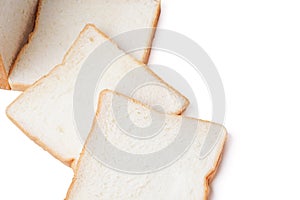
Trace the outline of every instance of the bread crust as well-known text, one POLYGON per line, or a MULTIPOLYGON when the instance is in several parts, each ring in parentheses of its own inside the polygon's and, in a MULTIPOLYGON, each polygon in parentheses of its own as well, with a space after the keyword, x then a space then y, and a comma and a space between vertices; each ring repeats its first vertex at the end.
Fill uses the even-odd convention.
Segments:
POLYGON ((156 30, 160 16, 161 12, 161 3, 159 0, 156 12, 156 16, 153 21, 152 25, 151 29, 152 27, 152 32, 150 40, 148 44, 148 47, 150 47, 146 49, 144 53, 143 60, 142 58, 143 63, 147 64, 149 60, 152 48, 152 44, 154 39, 156 30))
MULTIPOLYGON (((214 164, 214 167, 209 171, 205 177, 204 184, 204 196, 203 200, 208 200, 208 199, 210 192, 210 184, 215 176, 220 165, 223 155, 224 151, 224 147, 227 140, 227 132, 225 128, 224 127, 225 133, 225 138, 222 144, 222 149, 220 153, 218 158, 214 164)), ((95 129, 94 128, 97 124, 97 118, 99 115, 101 111, 102 100, 104 95, 109 92, 113 92, 114 94, 126 97, 128 100, 145 107, 151 109, 149 106, 145 105, 139 101, 120 93, 106 89, 100 93, 98 101, 98 106, 91 130, 95 129)), ((70 196, 72 190, 77 179, 77 175, 81 162, 82 156, 86 153, 87 149, 86 147, 91 137, 91 134, 89 134, 86 140, 83 148, 76 166, 75 167, 73 162, 73 164, 74 176, 72 180, 72 182, 68 190, 65 200, 68 200, 70 196)), ((203 120, 199 119, 192 118, 186 117, 187 118, 203 122, 208 122, 203 120)), ((210 122, 210 123, 214 124, 218 124, 216 123, 210 122)))
POLYGON ((15 83, 16 84, 12 84, 11 83, 12 87, 11 89, 15 91, 21 91, 21 92, 25 91, 28 87, 27 86, 23 84, 15 83))
MULTIPOLYGON (((70 196, 72 189, 73 188, 77 178, 77 175, 81 161, 83 156, 86 152, 87 151, 86 146, 89 141, 91 137, 91 134, 89 134, 86 140, 81 153, 80 152, 80 156, 76 165, 72 164, 74 173, 74 178, 73 176, 72 182, 67 192, 67 194, 65 200, 68 200, 70 196)), ((98 117, 101 111, 100 109, 102 104, 102 98, 106 93, 111 92, 111 90, 105 89, 99 94, 97 110, 96 111, 95 117, 94 117, 91 130, 93 130, 97 123, 97 115, 98 117)), ((136 103, 140 103, 136 100, 131 98, 128 98, 132 101, 136 103)), ((119 94, 123 96, 125 96, 119 93, 115 92, 113 93, 119 94)))
POLYGON ((8 84, 10 85, 10 89, 12 90, 19 91, 23 91, 29 86, 27 86, 23 84, 13 84, 9 79, 10 74, 11 74, 15 67, 16 63, 18 63, 19 60, 21 56, 24 52, 32 38, 34 32, 35 32, 37 24, 40 11, 40 8, 42 0, 38 0, 38 3, 35 15, 36 16, 34 22, 33 31, 29 34, 27 42, 24 45, 18 53, 9 71, 7 76, 8 84))
MULTIPOLYGON (((23 132, 31 139, 37 144, 47 151, 52 155, 63 163, 70 167, 72 167, 72 163, 77 158, 72 158, 67 160, 58 155, 58 153, 51 149, 47 148, 47 146, 37 138, 33 137, 30 133, 23 129, 21 125, 16 121, 6 112, 9 119, 23 132)), ((43 77, 34 83, 31 87, 33 87, 37 86, 42 82, 44 78, 46 78, 52 74, 55 70, 65 64, 66 60, 66 58, 79 41, 79 38, 83 35, 85 31, 91 27, 97 31, 98 33, 102 35, 113 43, 119 48, 116 43, 109 38, 93 24, 87 24, 81 32, 66 54, 63 60, 63 63, 56 66, 49 72, 49 74, 43 77)), ((164 82, 165 84, 177 94, 181 96, 185 99, 185 102, 182 108, 174 113, 175 114, 179 114, 183 112, 187 107, 189 103, 188 99, 180 94, 179 92, 172 87, 168 85, 168 84, 164 82)), ((154 76, 158 79, 163 82, 163 80, 147 67, 142 62, 137 60, 132 56, 130 56, 138 62, 143 66, 145 66, 145 69, 154 76)), ((23 93, 15 99, 7 108, 7 111, 9 110, 10 106, 11 106, 23 96, 24 95, 23 93)), ((21 88, 24 86, 21 84, 17 85, 16 84, 17 88, 21 88)))
MULTIPOLYGON (((42 9, 43 1, 45 0, 38 0, 38 7, 37 9, 36 18, 33 30, 29 36, 28 42, 24 45, 18 54, 13 65, 12 66, 9 72, 8 77, 9 77, 12 72, 27 48, 28 48, 29 43, 31 42, 34 35, 37 31, 39 26, 40 14, 42 9)), ((153 30, 150 39, 148 43, 149 49, 145 50, 142 60, 143 63, 147 64, 150 56, 151 50, 151 46, 155 35, 155 31, 159 20, 161 9, 161 5, 160 0, 159 0, 157 8, 155 17, 152 24, 153 30)), ((32 85, 30 85, 19 83, 14 83, 10 82, 10 86, 12 90, 21 91, 25 91, 25 90, 32 85)), ((94 26, 98 31, 98 29, 94 24, 94 26)), ((63 61, 66 55, 66 53, 63 59, 63 61)), ((102 33, 101 31, 102 35, 106 35, 102 33)), ((52 71, 51 69, 49 73, 52 71)), ((76 38, 75 43, 77 40, 76 38)), ((88 22, 87 25, 89 24, 88 22)), ((73 44, 71 47, 72 48, 73 44)), ((67 53, 69 52, 68 50, 67 53)))
POLYGON ((10 86, 9 86, 7 74, 3 63, 2 57, 0 54, 0 89, 3 89, 10 90, 10 86))
MULTIPOLYGON (((0 89, 12 90, 11 89, 9 82, 9 76, 11 71, 14 66, 14 64, 17 60, 18 56, 22 50, 24 46, 19 49, 21 51, 17 52, 17 53, 16 57, 13 62, 11 66, 10 67, 9 71, 6 71, 1 55, 0 53, 0 89)), ((36 16, 38 8, 36 11, 34 15, 35 16, 36 16)), ((42 0, 38 0, 38 4, 39 6, 39 2, 42 0)), ((33 21, 35 21, 35 17, 34 17, 33 21)), ((24 40, 26 39, 28 38, 24 38, 24 40)), ((31 34, 30 32, 29 37, 31 34)))
MULTIPOLYGON (((177 91, 177 90, 166 82, 156 74, 147 66, 142 62, 138 60, 134 57, 132 55, 128 54, 130 57, 140 64, 140 66, 144 66, 147 71, 148 72, 153 76, 158 79, 158 80, 162 82, 170 89, 174 91, 177 95, 182 96, 185 102, 184 103, 184 104, 180 110, 174 111, 173 115, 174 114, 178 115, 184 112, 190 103, 188 99, 177 91)), ((119 49, 121 50, 121 49, 117 43, 110 38, 104 33, 100 30, 93 24, 87 24, 81 33, 83 32, 90 27, 92 27, 100 34, 106 38, 112 43, 119 49)), ((66 55, 66 57, 64 57, 64 61, 62 62, 65 62, 65 59, 69 53, 71 49, 70 49, 66 55)), ((77 40, 76 40, 71 48, 76 45, 77 40)))
POLYGON ((226 131, 226 136, 224 141, 222 145, 223 146, 222 150, 218 159, 214 165, 214 168, 209 172, 205 178, 205 195, 204 200, 208 200, 211 188, 210 190, 210 184, 216 175, 221 163, 225 149, 225 145, 228 137, 226 131))

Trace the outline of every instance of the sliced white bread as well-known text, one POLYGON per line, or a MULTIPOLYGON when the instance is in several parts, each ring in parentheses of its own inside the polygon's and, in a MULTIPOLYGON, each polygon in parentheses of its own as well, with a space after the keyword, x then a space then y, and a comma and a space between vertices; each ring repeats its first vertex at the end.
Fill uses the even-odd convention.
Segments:
POLYGON ((18 53, 28 39, 30 33, 32 32, 34 24, 38 0, 24 0, 20 1, 8 0, 0 0, 0 11, 1 15, 0 20, 0 88, 5 89, 10 89, 8 81, 8 75, 12 65, 17 56, 18 53))
MULTIPOLYGON (((139 69, 143 74, 143 78, 152 80, 153 85, 146 86, 146 90, 141 90, 133 96, 137 98, 147 105, 161 105, 167 113, 181 113, 188 105, 188 100, 154 74, 147 66, 121 50, 101 32, 94 25, 87 25, 83 30, 76 41, 72 46, 65 57, 64 63, 56 67, 45 77, 41 79, 19 96, 7 109, 7 115, 21 130, 33 140, 54 156, 66 164, 71 165, 74 160, 77 160, 82 149, 85 138, 81 141, 78 136, 76 127, 74 123, 73 106, 73 98, 76 80, 79 73, 88 56, 98 47, 105 43, 108 53, 125 54, 113 62, 103 75, 96 88, 95 107, 96 108, 100 91, 104 89, 114 89, 117 83, 130 72, 135 69, 139 69)), ((84 120, 89 124, 88 130, 92 126, 94 112, 84 120)), ((133 77, 132 81, 139 79, 142 77, 133 77)), ((85 91, 82 91, 82 95, 85 95, 85 91)), ((99 63, 102 57, 99 57, 99 63)))
MULTIPOLYGON (((157 0, 69 0, 41 0, 40 4, 35 28, 32 36, 28 44, 21 51, 9 77, 10 85, 13 90, 24 90, 43 76, 49 73, 52 68, 62 62, 63 57, 74 41, 84 26, 89 23, 93 24, 111 37, 115 36, 121 33, 147 27, 156 27, 160 12, 160 2, 157 0)), ((144 46, 149 48, 132 53, 137 59, 145 63, 148 59, 151 45, 155 30, 153 29, 144 34, 139 36, 144 46)), ((118 44, 122 49, 126 50, 127 44, 118 44)))
MULTIPOLYGON (((209 190, 209 184, 215 173, 220 162, 223 149, 226 139, 226 131, 223 126, 209 122, 173 115, 167 115, 154 111, 135 100, 107 90, 101 93, 97 112, 92 129, 83 149, 81 156, 75 171, 75 175, 67 195, 66 200, 81 200, 85 199, 92 200, 160 200, 206 200, 209 190), (117 165, 117 163, 127 162, 129 166, 134 162, 134 164, 143 167, 139 169, 146 169, 149 165, 146 160, 135 163, 130 156, 127 161, 121 154, 114 154, 106 148, 102 147, 104 143, 108 142, 121 151, 136 155, 143 155, 146 157, 155 152, 160 152, 173 144, 180 131, 185 131, 185 134, 195 135, 181 156, 162 168, 144 173, 124 170, 127 164, 123 165, 117 165), (145 140, 137 139, 128 135, 130 132, 124 132, 124 126, 128 124, 117 124, 122 120, 126 121, 126 117, 130 118, 132 123, 139 127, 146 127, 156 120, 165 119, 164 126, 155 137, 145 140), (201 157, 201 153, 209 134, 217 135, 214 141, 209 141, 210 149, 205 157, 201 157), (192 130, 182 128, 182 120, 189 124, 194 124, 196 128, 192 130), (128 113, 122 117, 117 119, 115 113, 121 113, 128 108, 128 113)), ((161 162, 161 158, 157 158, 154 162, 161 162)), ((125 130, 132 130, 125 126, 125 130)))

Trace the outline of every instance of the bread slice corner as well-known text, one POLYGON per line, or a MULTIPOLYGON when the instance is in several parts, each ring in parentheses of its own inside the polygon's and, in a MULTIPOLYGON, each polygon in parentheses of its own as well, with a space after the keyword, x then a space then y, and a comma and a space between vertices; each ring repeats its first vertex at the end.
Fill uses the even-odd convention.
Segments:
POLYGON ((34 27, 35 23, 35 19, 37 12, 37 8, 41 0, 31 0, 21 1, 17 3, 13 1, 9 0, 2 0, 0 3, 0 10, 1 15, 0 22, 0 77, 0 89, 4 89, 11 90, 9 79, 10 73, 22 47, 26 44, 34 27))
POLYGON ((12 112, 12 108, 15 102, 18 101, 21 96, 20 96, 8 105, 5 111, 6 115, 7 116, 9 120, 11 120, 14 125, 18 128, 30 139, 36 144, 41 147, 44 151, 46 151, 55 158, 67 166, 71 166, 74 161, 74 159, 66 159, 59 155, 57 152, 50 148, 48 148, 46 144, 41 141, 38 137, 36 137, 28 132, 22 125, 15 120, 13 116, 14 116, 12 112))
POLYGON ((0 54, 0 89, 3 89, 10 90, 10 86, 8 82, 7 72, 6 72, 3 61, 2 62, 2 57, 0 54))

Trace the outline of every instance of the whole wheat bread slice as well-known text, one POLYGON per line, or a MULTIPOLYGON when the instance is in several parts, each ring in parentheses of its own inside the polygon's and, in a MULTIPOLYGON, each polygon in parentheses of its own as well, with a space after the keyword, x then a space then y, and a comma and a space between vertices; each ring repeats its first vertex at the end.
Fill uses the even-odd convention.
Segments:
POLYGON ((28 39, 29 35, 33 29, 37 6, 39 0, 25 0, 21 1, 7 0, 1 0, 0 3, 0 59, 0 88, 5 89, 10 89, 8 81, 8 75, 12 66, 12 65, 16 58, 18 53, 28 39))
MULTIPOLYGON (((73 98, 76 81, 82 67, 89 55, 98 47, 105 44, 108 53, 125 53, 111 41, 93 25, 87 25, 83 30, 76 41, 70 49, 65 57, 64 63, 56 67, 45 77, 39 80, 16 99, 7 109, 7 115, 21 130, 33 140, 54 156, 66 164, 71 165, 74 160, 77 160, 82 149, 85 138, 81 141, 78 136, 76 127, 74 122, 73 107, 73 98)), ((113 62, 103 75, 101 80, 98 84, 95 92, 96 96, 104 89, 114 89, 117 83, 130 72, 138 68, 140 72, 136 77, 132 77, 133 81, 140 79, 149 79, 153 85, 146 86, 146 91, 142 89, 135 93, 133 97, 137 98, 147 105, 161 105, 167 113, 181 113, 188 105, 188 100, 174 89, 165 83, 146 66, 127 53, 123 56, 113 62)), ((94 112, 84 120, 89 124, 86 134, 87 134, 92 124, 94 112)), ((95 109, 97 104, 97 97, 95 99, 95 109)), ((85 99, 85 91, 81 91, 85 99)), ((101 56, 97 62, 101 60, 101 56)))
MULTIPOLYGON (((173 115, 168 115, 154 111, 135 100, 107 90, 101 93, 97 113, 91 130, 80 157, 73 180, 68 192, 66 200, 81 200, 85 199, 94 200, 179 200, 206 200, 209 190, 209 184, 220 162, 223 149, 226 139, 226 131, 224 127, 220 125, 205 121, 173 115), (180 156, 171 163, 156 169, 148 166, 162 162, 163 157, 159 158, 163 154, 163 150, 175 143, 180 131, 187 135, 194 135, 180 156), (164 119, 164 125, 157 134, 153 129, 155 136, 146 140, 134 138, 132 132, 132 126, 142 127, 146 130, 149 123, 164 119), (113 154, 114 148, 132 155, 142 155, 139 160, 129 156, 124 158, 123 154, 118 152, 113 154), (200 156, 203 149, 208 143, 210 147, 205 157, 200 156), (156 156, 149 165, 147 160, 154 152, 159 152, 156 156), (216 136, 214 140, 205 140, 212 134, 216 136), (132 124, 122 124, 122 121, 126 121, 130 118, 132 124), (190 130, 190 126, 183 127, 183 123, 196 127, 190 130), (113 146, 112 151, 108 146, 108 142, 113 146), (139 171, 132 171, 127 169, 137 170, 139 171), (116 117, 116 112, 120 115, 116 117), (124 112, 128 111, 126 116, 124 112)), ((180 147, 172 150, 169 156, 180 147)), ((135 134, 143 134, 142 130, 135 134)))
MULTIPOLYGON (((9 77, 10 85, 13 90, 24 90, 50 71, 55 66, 62 62, 63 57, 74 41, 79 33, 86 24, 91 23, 111 37, 121 33, 147 27, 156 27, 160 12, 160 2, 157 0, 89 0, 82 1, 74 0, 41 0, 39 6, 35 29, 29 43, 24 47, 20 53, 9 77)), ((132 53, 137 59, 145 63, 147 62, 154 33, 154 29, 144 34, 139 36, 146 49, 132 53)), ((119 44, 122 49, 126 50, 127 44, 119 44)))

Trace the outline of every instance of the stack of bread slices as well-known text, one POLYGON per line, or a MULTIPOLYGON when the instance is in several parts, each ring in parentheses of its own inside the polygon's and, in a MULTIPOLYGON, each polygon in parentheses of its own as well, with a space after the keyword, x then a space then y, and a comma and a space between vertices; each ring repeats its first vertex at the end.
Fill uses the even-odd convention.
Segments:
MULTIPOLYGON (((63 163, 74 170, 75 175, 65 199, 95 200, 166 199, 206 199, 209 191, 208 185, 219 164, 226 138, 226 131, 223 126, 210 122, 184 117, 182 114, 189 104, 188 99, 154 73, 147 65, 154 36, 160 13, 160 0, 23 0, 16 4, 13 0, 1 0, 0 7, 2 16, 0 20, 0 89, 23 91, 21 95, 7 107, 7 117, 33 141, 63 163), (95 94, 93 98, 95 105, 81 104, 81 110, 89 110, 84 106, 95 108, 91 114, 78 119, 86 125, 85 129, 79 131, 74 118, 74 98, 78 88, 78 77, 96 50, 101 46, 108 55, 123 55, 114 60, 101 76, 101 80, 94 85, 95 94), (131 164, 132 160, 118 157, 110 158, 111 152, 104 148, 101 136, 125 152, 135 155, 147 155, 167 148, 179 138, 180 131, 193 136, 187 148, 169 164, 154 170, 147 169, 148 165, 142 161, 136 164, 137 169, 145 169, 144 173, 122 170, 117 159, 131 164), (139 38, 145 48, 139 51, 127 52, 127 42, 113 40, 114 36, 130 31, 147 28, 139 38), (150 80, 152 84, 134 94, 126 89, 126 84, 120 89, 116 87, 129 72, 133 82, 138 82, 142 79, 150 80), (150 124, 156 122, 162 126, 155 137, 144 139, 124 134, 124 128, 119 124, 120 120, 127 122, 129 118, 130 124, 124 123, 129 134, 144 135, 147 127, 153 128, 150 124), (213 144, 205 156, 200 158, 199 154, 210 134, 217 135, 209 144, 213 144), (113 167, 101 160, 102 156, 120 167, 113 167), (164 112, 154 109, 158 105, 162 106, 164 112), (182 127, 183 122, 188 125, 182 127), (137 133, 130 133, 136 129, 137 133), (137 125, 138 129, 131 127, 137 125)), ((105 55, 100 54, 93 60, 96 65, 103 62, 105 55)), ((89 88, 78 93, 83 100, 89 88)))

